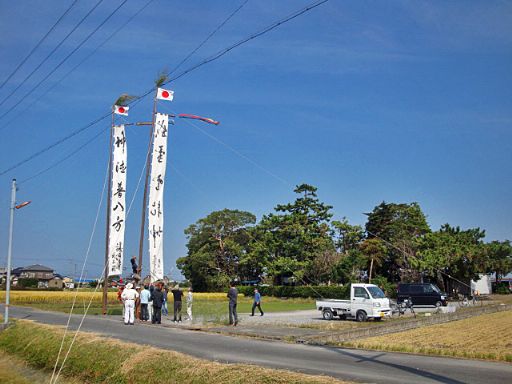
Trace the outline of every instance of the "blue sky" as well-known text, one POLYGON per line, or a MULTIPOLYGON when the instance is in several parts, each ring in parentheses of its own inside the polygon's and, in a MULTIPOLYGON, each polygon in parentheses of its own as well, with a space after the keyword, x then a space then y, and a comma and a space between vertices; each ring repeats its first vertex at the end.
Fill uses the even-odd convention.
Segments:
MULTIPOLYGON (((174 260, 186 254, 184 228, 214 210, 226 208, 248 210, 260 217, 278 204, 294 200, 293 186, 304 182, 317 186, 320 199, 334 206, 335 219, 345 216, 353 223, 365 224, 365 213, 381 202, 419 202, 434 230, 444 223, 487 229, 487 241, 511 239, 512 91, 512 3, 500 1, 388 1, 331 1, 168 85, 175 91, 175 102, 161 104, 161 111, 199 114, 221 120, 221 126, 189 125, 182 120, 172 127, 165 199, 165 271, 178 278, 174 260)), ((0 120, 0 169, 5 169, 107 112, 119 93, 141 94, 150 88, 158 71, 173 68, 243 1, 154 1, 117 35, 61 82, 61 78, 147 2, 129 0, 112 19, 13 112, 0 120)), ((15 266, 38 262, 55 268, 62 273, 70 273, 84 259, 101 195, 108 155, 108 136, 104 133, 61 165, 19 186, 18 201, 33 200, 31 206, 16 212, 14 260, 15 266)), ((0 81, 15 68, 72 2, 54 1, 50 8, 29 0, 17 2, 0 0, 0 81)), ((306 1, 250 1, 203 47, 181 68, 185 68, 310 3, 306 1)), ((10 179, 22 181, 59 160, 109 126, 107 121, 92 127, 40 157, 0 177, 0 264, 6 259, 10 179)), ((0 116, 28 92, 122 1, 104 1, 91 16, 25 85, 0 107, 0 116)), ((97 1, 81 0, 23 67, 0 92, 3 100, 97 1)), ((127 127, 129 151, 128 200, 134 195, 147 150, 147 127, 127 127)), ((89 277, 100 275, 104 253, 105 210, 102 206, 86 269, 89 277)), ((137 253, 142 195, 140 188, 127 221, 126 256, 137 253)), ((147 98, 130 110, 129 122, 151 119, 151 101, 147 98)))

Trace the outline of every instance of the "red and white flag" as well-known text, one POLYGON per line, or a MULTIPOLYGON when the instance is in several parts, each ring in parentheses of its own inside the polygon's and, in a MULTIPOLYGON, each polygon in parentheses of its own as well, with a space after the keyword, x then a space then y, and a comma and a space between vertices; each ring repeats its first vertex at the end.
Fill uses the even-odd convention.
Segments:
POLYGON ((30 201, 26 201, 20 204, 15 206, 16 209, 20 209, 30 204, 32 202, 30 201))
POLYGON ((114 113, 119 115, 128 116, 128 112, 129 108, 128 106, 122 106, 114 105, 114 113))
POLYGON ((162 89, 163 88, 158 88, 157 93, 157 99, 172 101, 174 97, 174 91, 162 89))

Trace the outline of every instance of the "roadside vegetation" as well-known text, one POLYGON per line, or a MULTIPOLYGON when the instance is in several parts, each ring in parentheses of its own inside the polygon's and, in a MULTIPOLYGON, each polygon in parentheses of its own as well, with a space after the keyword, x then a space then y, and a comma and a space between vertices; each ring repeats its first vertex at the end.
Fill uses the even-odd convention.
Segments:
POLYGON ((477 316, 468 319, 430 326, 388 335, 368 338, 342 343, 342 346, 366 349, 435 355, 512 362, 512 311, 505 311, 496 313, 477 316))
MULTIPOLYGON (((10 355, 0 351, 0 383, 11 384, 47 384, 49 381, 51 376, 46 372, 32 368, 22 360, 12 355, 10 355)), ((80 382, 70 379, 59 380, 60 384, 77 384, 80 382)))
MULTIPOLYGON (((181 353, 107 339, 88 333, 82 333, 77 338, 62 372, 65 377, 71 377, 82 383, 128 384, 143 381, 148 384, 183 383, 270 383, 344 383, 333 378, 309 375, 242 364, 223 364, 194 358, 181 353)), ((29 321, 19 320, 11 327, 0 333, 0 350, 4 352, 8 351, 33 367, 52 372, 64 332, 60 327, 35 324, 29 321)), ((66 351, 73 335, 69 335, 64 344, 64 351, 66 351)), ((24 381, 12 381, 16 383, 25 384, 24 381)))

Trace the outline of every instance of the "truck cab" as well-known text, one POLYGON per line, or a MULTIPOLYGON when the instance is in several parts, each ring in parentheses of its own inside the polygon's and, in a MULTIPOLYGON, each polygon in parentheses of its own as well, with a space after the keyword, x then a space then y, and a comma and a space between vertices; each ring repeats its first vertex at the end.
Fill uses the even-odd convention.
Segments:
POLYGON ((351 284, 350 295, 350 300, 344 300, 328 299, 320 300, 316 302, 317 309, 321 311, 324 319, 331 320, 334 316, 338 316, 342 319, 352 318, 358 321, 365 321, 371 318, 375 320, 381 320, 383 317, 391 315, 389 300, 378 286, 371 284, 351 284))

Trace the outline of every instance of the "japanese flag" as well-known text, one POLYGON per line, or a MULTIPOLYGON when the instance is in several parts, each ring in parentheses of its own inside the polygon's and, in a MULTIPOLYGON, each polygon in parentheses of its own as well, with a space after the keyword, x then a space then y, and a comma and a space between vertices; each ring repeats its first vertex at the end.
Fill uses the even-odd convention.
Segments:
POLYGON ((157 99, 172 101, 174 97, 174 91, 162 89, 163 88, 158 88, 157 97, 157 99))
POLYGON ((119 115, 128 116, 128 112, 129 108, 128 106, 121 106, 115 105, 114 108, 114 113, 119 115))

